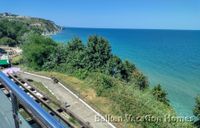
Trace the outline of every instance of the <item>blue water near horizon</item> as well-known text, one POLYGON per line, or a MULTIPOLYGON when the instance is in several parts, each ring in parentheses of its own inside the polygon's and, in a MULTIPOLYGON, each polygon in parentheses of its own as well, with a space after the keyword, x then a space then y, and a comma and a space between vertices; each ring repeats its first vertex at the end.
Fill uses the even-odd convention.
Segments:
POLYGON ((194 30, 195 31, 183 30, 162 30, 128 29, 101 29, 79 28, 66 28, 58 34, 51 36, 54 40, 65 43, 71 39, 75 37, 80 37, 86 44, 88 36, 93 35, 99 35, 104 37, 109 40, 110 44, 111 44, 113 53, 119 56, 124 60, 129 60, 135 64, 148 78, 152 86, 159 84, 161 84, 165 90, 167 90, 169 99, 171 104, 175 109, 178 115, 185 116, 189 116, 193 115, 192 111, 195 102, 194 99, 200 92, 200 31, 194 30))

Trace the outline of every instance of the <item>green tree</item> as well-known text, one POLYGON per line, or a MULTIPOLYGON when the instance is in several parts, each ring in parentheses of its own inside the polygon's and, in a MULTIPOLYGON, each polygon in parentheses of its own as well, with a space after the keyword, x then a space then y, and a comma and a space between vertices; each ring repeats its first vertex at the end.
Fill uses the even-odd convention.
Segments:
POLYGON ((200 95, 198 95, 195 99, 195 104, 196 102, 194 109, 193 108, 193 113, 196 117, 200 119, 200 95))
POLYGON ((131 72, 135 70, 136 70, 136 69, 135 65, 130 62, 126 60, 125 60, 123 64, 127 70, 131 71, 131 72))
POLYGON ((8 45, 13 46, 17 45, 21 42, 21 38, 23 35, 25 33, 29 31, 29 27, 25 24, 24 23, 13 20, 12 20, 2 19, 4 20, 0 20, 0 30, 1 32, 0 37, 3 37, 8 39, 10 39, 6 41, 8 42, 3 45, 8 45))
POLYGON ((24 43, 22 47, 23 53, 23 59, 25 63, 26 64, 34 69, 42 69, 45 63, 45 62, 49 61, 48 59, 52 52, 54 52, 57 45, 52 39, 48 38, 35 34, 34 35, 30 35, 26 41, 24 43))
POLYGON ((133 75, 133 73, 136 69, 135 65, 126 60, 126 61, 123 62, 123 67, 124 67, 122 71, 121 72, 122 78, 127 81, 130 81, 132 79, 133 75))
POLYGON ((122 78, 121 72, 124 67, 123 68, 123 64, 120 58, 116 56, 114 56, 110 58, 106 66, 106 73, 112 76, 112 77, 121 78, 122 78))
POLYGON ((82 42, 79 38, 76 38, 74 39, 68 43, 66 49, 68 53, 66 57, 67 57, 66 62, 69 65, 75 69, 81 69, 85 68, 85 67, 87 64, 85 60, 86 55, 86 51, 85 47, 82 42))
POLYGON ((4 37, 0 39, 0 45, 2 45, 15 46, 16 45, 16 41, 8 37, 4 37))
POLYGON ((104 75, 97 75, 96 88, 97 93, 96 91, 97 95, 98 96, 102 96, 109 95, 108 91, 114 86, 114 84, 110 78, 104 75))
POLYGON ((119 78, 122 80, 128 81, 127 82, 131 80, 133 76, 133 71, 135 70, 135 66, 129 62, 128 61, 122 62, 122 61, 119 57, 115 56, 112 56, 108 61, 106 66, 105 69, 105 73, 112 76, 112 77, 119 78))
POLYGON ((67 49, 69 52, 80 51, 84 50, 85 48, 85 47, 82 42, 79 38, 75 38, 73 39, 67 43, 67 49))
POLYGON ((48 61, 46 61, 43 67, 48 70, 56 70, 64 72, 63 71, 63 69, 61 65, 62 64, 66 63, 68 53, 67 49, 66 44, 57 44, 57 45, 54 50, 55 51, 51 52, 48 58, 48 61))
POLYGON ((94 70, 99 69, 97 68, 101 68, 106 65, 107 61, 110 59, 111 55, 111 48, 108 42, 108 41, 101 37, 95 36, 90 36, 88 40, 87 47, 87 60, 88 68, 94 70))
POLYGON ((133 76, 133 78, 135 81, 136 86, 138 86, 140 90, 143 90, 149 86, 149 84, 147 78, 141 73, 137 71, 134 71, 133 76))
POLYGON ((152 91, 153 95, 157 100, 166 104, 169 105, 169 100, 167 98, 167 94, 165 90, 164 91, 159 83, 158 85, 154 87, 152 91))

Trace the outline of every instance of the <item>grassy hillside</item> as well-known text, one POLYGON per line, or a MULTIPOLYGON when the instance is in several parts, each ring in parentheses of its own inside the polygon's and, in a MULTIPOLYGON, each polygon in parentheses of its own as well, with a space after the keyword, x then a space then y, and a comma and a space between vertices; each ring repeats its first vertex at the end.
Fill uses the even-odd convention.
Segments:
POLYGON ((108 92, 103 96, 97 96, 96 86, 99 84, 99 80, 103 74, 99 73, 93 73, 88 76, 85 80, 81 80, 73 76, 61 73, 56 72, 42 71, 36 72, 31 69, 25 69, 30 72, 34 72, 34 73, 51 77, 52 76, 56 76, 65 86, 69 88, 75 93, 92 106, 104 116, 108 115, 112 115, 115 119, 111 122, 120 128, 178 128, 193 128, 194 126, 189 122, 179 122, 173 121, 167 120, 169 121, 163 121, 166 119, 170 119, 166 116, 177 117, 174 111, 171 107, 156 100, 156 98, 152 95, 152 91, 149 89, 147 89, 143 92, 137 88, 131 86, 114 78, 107 76, 106 77, 112 82, 116 85, 113 89, 108 92), (130 119, 124 116, 129 116, 129 115, 133 117, 130 119), (133 120, 137 118, 137 117, 141 117, 141 119, 133 120), (158 117, 158 121, 154 119, 158 117), (122 117, 124 121, 120 121, 122 117))
POLYGON ((62 28, 60 27, 51 21, 39 18, 28 17, 22 16, 7 13, 3 13, 1 14, 0 15, 0 45, 5 45, 14 46, 18 45, 24 41, 24 38, 26 38, 26 35, 31 32, 33 33, 46 34, 52 34, 59 31, 62 28))
POLYGON ((104 115, 111 115, 115 120, 110 122, 115 123, 118 127, 139 128, 192 128, 193 126, 191 122, 174 121, 169 117, 178 118, 170 105, 166 97, 166 92, 162 89, 160 85, 155 87, 153 90, 149 87, 147 78, 130 62, 121 60, 120 58, 112 54, 112 51, 108 41, 102 37, 94 36, 89 37, 87 44, 85 46, 80 39, 74 39, 65 44, 59 44, 48 38, 37 35, 31 35, 25 42, 22 47, 23 51, 23 64, 33 70, 48 76, 54 76, 60 80, 73 91, 79 95, 104 115), (127 115, 131 116, 131 118, 127 119, 127 115), (122 121, 118 119, 122 119, 122 121))

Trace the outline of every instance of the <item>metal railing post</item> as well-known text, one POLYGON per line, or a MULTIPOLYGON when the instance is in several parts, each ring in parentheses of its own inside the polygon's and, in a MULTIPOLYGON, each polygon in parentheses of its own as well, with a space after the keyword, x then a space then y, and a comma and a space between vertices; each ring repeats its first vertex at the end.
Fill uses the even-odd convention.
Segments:
POLYGON ((19 105, 18 102, 17 97, 10 91, 12 106, 12 108, 13 116, 15 124, 15 128, 20 128, 20 120, 18 114, 19 105))

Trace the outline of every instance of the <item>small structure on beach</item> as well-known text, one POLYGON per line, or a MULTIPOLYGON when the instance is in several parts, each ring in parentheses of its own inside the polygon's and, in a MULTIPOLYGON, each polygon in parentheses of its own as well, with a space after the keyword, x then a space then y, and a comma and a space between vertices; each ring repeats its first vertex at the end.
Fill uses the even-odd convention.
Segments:
POLYGON ((1 49, 0 50, 0 67, 9 67, 10 66, 10 62, 8 53, 1 49))

